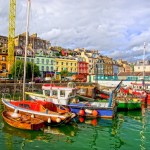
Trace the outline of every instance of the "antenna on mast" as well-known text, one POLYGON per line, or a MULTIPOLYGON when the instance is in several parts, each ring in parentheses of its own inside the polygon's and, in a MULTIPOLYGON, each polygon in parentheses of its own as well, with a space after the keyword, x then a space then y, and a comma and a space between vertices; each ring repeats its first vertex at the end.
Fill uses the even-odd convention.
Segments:
POLYGON ((146 43, 144 41, 144 45, 143 56, 143 90, 145 87, 145 53, 146 47, 146 43))

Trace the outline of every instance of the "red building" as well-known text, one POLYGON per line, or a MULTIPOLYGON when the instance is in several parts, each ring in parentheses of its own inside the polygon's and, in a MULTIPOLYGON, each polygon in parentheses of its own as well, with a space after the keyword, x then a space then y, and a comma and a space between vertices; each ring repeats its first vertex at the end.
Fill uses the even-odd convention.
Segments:
POLYGON ((83 61, 79 61, 78 64, 78 74, 87 75, 88 73, 88 63, 83 61))
POLYGON ((81 82, 86 82, 87 80, 87 76, 89 72, 88 71, 88 63, 84 61, 80 60, 78 62, 78 72, 77 70, 78 73, 75 78, 78 80, 83 81, 81 82))

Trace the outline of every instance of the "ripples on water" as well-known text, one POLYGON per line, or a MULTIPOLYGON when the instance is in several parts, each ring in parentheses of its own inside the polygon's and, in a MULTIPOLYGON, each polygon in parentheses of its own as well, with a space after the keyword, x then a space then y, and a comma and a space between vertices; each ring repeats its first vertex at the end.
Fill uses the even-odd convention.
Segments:
MULTIPOLYGON (((73 123, 68 125, 64 125, 59 127, 47 127, 41 131, 27 131, 16 129, 10 126, 3 122, 2 118, 0 117, 0 146, 2 150, 31 150, 29 149, 36 150, 67 150, 146 150, 150 149, 150 111, 146 110, 144 118, 142 116, 141 111, 129 112, 119 112, 115 120, 110 120, 99 119, 95 120, 84 120, 84 118, 79 118, 75 119, 73 123)), ((0 105, 0 113, 3 110, 2 105, 0 105)))

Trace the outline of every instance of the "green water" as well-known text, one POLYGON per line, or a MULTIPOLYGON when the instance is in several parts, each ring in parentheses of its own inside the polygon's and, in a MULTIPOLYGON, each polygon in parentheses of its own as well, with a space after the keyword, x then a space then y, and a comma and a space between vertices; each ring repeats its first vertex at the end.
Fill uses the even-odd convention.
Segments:
MULTIPOLYGON (((146 110, 145 116, 142 117, 141 111, 136 111, 134 112, 119 112, 116 119, 112 120, 105 120, 101 119, 95 120, 85 120, 82 118, 78 118, 71 124, 65 125, 58 127, 47 127, 41 131, 27 131, 16 129, 4 123, 2 118, 0 115, 0 149, 3 150, 146 150, 150 149, 150 112, 146 110)), ((0 103, 0 113, 4 109, 0 103)))

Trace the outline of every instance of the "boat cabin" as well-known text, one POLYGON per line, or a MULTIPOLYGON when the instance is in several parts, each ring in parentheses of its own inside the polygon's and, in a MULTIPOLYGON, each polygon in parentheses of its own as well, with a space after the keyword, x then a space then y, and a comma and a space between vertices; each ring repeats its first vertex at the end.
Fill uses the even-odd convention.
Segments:
POLYGON ((45 84, 42 86, 43 94, 44 96, 48 97, 49 101, 53 101, 52 102, 54 101, 55 104, 60 104, 67 105, 68 101, 69 98, 74 97, 76 96, 77 90, 75 87, 62 86, 50 84, 45 84))

